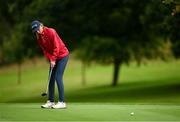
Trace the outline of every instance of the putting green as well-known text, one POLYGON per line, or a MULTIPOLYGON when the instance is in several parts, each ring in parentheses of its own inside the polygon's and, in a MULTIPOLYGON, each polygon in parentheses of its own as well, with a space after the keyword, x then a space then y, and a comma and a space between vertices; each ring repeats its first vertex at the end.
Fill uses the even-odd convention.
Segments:
POLYGON ((105 103, 69 103, 67 109, 41 109, 40 106, 42 104, 35 103, 29 104, 31 103, 23 104, 19 103, 17 104, 13 104, 1 103, 0 106, 0 121, 94 121, 147 121, 180 121, 180 105, 152 105, 134 104, 136 105, 130 104, 131 105, 125 104, 105 103), (134 115, 129 114, 134 111, 134 115))

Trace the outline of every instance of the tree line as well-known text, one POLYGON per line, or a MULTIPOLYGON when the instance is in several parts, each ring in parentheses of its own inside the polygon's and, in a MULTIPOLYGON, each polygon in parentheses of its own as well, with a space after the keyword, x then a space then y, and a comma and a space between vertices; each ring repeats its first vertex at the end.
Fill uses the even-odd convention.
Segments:
POLYGON ((80 58, 85 65, 94 61, 103 64, 113 64, 114 68, 112 84, 115 86, 118 80, 118 76, 120 68, 124 63, 129 64, 130 61, 135 60, 139 66, 144 59, 160 59, 165 60, 170 57, 180 58, 180 34, 179 30, 180 24, 179 14, 180 10, 180 4, 175 0, 148 0, 144 1, 140 0, 112 0, 108 1, 102 0, 57 0, 0 0, 0 64, 1 65, 17 62, 20 66, 24 58, 33 58, 31 57, 42 55, 41 51, 31 31, 30 23, 34 20, 38 20, 43 22, 45 26, 54 27, 72 53, 74 51, 78 58, 80 58))

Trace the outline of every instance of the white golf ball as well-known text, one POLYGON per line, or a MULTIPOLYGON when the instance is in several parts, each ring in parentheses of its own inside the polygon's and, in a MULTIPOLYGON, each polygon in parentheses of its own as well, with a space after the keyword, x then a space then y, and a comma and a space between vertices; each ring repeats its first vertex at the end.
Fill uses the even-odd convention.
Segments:
POLYGON ((129 114, 133 116, 134 114, 134 112, 132 112, 129 114))

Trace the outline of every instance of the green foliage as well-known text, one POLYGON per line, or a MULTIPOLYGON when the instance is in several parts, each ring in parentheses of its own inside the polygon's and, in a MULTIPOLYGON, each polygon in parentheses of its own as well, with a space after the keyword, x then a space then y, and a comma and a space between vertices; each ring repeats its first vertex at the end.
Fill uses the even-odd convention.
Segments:
MULTIPOLYGON (((161 52, 159 52, 159 48, 162 48, 164 44, 164 40, 170 40, 172 43, 172 50, 177 58, 179 54, 179 30, 179 19, 178 15, 174 17, 170 16, 171 12, 166 5, 172 2, 172 1, 165 0, 166 4, 162 4, 162 0, 148 0, 144 1, 138 0, 129 1, 125 0, 114 0, 108 1, 100 0, 96 1, 92 0, 85 0, 87 1, 78 0, 25 0, 27 1, 19 0, 14 1, 10 0, 2 0, 0 6, 1 11, 0 14, 0 31, 2 35, 0 35, 0 56, 5 55, 9 56, 9 50, 17 50, 15 55, 11 57, 27 57, 32 57, 36 55, 42 55, 35 38, 34 40, 32 37, 30 26, 31 21, 36 19, 41 21, 47 26, 55 28, 63 40, 71 51, 77 50, 79 56, 84 60, 93 61, 97 59, 98 62, 105 63, 112 63, 113 60, 120 60, 125 63, 127 63, 131 60, 135 60, 139 63, 143 58, 152 59, 163 56, 166 56, 161 52), (16 43, 14 49, 6 46, 16 43)), ((7 61, 11 59, 4 59, 7 61)), ((2 63, 2 58, 0 62, 2 63)))
POLYGON ((10 37, 6 37, 4 40, 3 44, 2 48, 3 47, 2 51, 4 55, 3 56, 3 60, 5 61, 2 61, 8 63, 17 62, 22 62, 22 60, 24 56, 24 51, 23 53, 24 49, 23 49, 24 47, 22 45, 22 35, 18 32, 20 31, 16 31, 16 33, 11 34, 11 36, 10 37))
POLYGON ((175 57, 178 58, 180 57, 180 32, 176 30, 179 30, 180 28, 180 24, 179 26, 180 20, 180 2, 177 0, 164 0, 163 3, 166 7, 167 8, 169 9, 171 13, 169 13, 173 16, 167 18, 164 24, 165 26, 166 24, 166 29, 167 33, 166 33, 170 39, 170 41, 171 41, 173 45, 172 46, 172 50, 175 57))
POLYGON ((87 6, 83 13, 88 12, 88 14, 82 14, 85 16, 87 24, 90 23, 94 23, 93 25, 85 28, 92 33, 87 33, 83 39, 82 47, 80 49, 81 57, 89 61, 92 60, 100 60, 104 62, 113 62, 114 60, 118 60, 127 63, 132 59, 134 59, 138 62, 144 58, 152 59, 163 56, 162 52, 160 53, 158 49, 163 46, 163 38, 165 37, 163 29, 163 25, 162 21, 166 18, 164 11, 161 5, 161 1, 151 1, 151 0, 143 2, 141 1, 118 1, 112 0, 114 1, 109 1, 105 5, 104 1, 99 1, 91 6, 87 6))
POLYGON ((24 9, 30 4, 31 0, 24 1, 20 0, 13 1, 11 0, 2 0, 0 5, 1 7, 0 16, 0 22, 2 26, 0 26, 0 30, 2 35, 0 37, 1 41, 0 42, 0 50, 1 54, 0 57, 2 57, 0 60, 0 65, 7 63, 11 63, 16 62, 20 63, 27 54, 26 53, 27 46, 24 46, 23 40, 24 42, 24 37, 27 36, 27 33, 24 33, 24 29, 22 25, 24 25, 25 22, 21 22, 21 20, 24 16, 23 15, 24 9))

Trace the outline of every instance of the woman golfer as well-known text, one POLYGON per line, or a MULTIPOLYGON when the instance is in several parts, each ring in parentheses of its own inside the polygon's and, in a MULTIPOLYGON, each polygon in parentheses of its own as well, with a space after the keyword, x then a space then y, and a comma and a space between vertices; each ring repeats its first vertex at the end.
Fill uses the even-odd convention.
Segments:
POLYGON ((64 101, 64 90, 63 79, 63 75, 66 65, 68 61, 69 52, 65 45, 58 35, 56 31, 52 28, 47 27, 45 26, 40 22, 36 20, 31 23, 32 32, 35 33, 36 33, 38 43, 42 49, 45 56, 50 62, 50 70, 52 67, 52 74, 49 83, 48 92, 49 90, 48 101, 43 105, 40 106, 43 108, 66 108, 66 105, 64 101), (55 80, 57 83, 59 95, 59 101, 55 105, 54 98, 54 90, 55 80))

